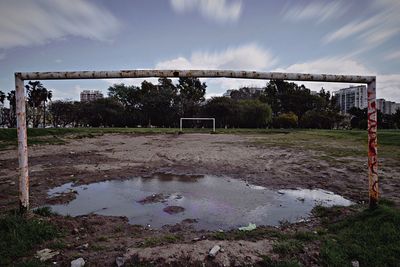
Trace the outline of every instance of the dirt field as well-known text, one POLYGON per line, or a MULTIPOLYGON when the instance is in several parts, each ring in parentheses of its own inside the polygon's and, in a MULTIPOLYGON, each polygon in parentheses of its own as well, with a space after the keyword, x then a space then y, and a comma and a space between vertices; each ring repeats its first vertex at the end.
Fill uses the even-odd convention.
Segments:
MULTIPOLYGON (((73 192, 51 200, 47 199, 47 190, 71 181, 77 184, 82 184, 111 179, 122 179, 134 176, 149 176, 154 173, 229 175, 234 178, 245 180, 252 184, 276 189, 291 188, 319 188, 328 190, 360 203, 367 201, 368 189, 366 148, 362 141, 332 137, 317 138, 311 141, 296 133, 252 134, 193 134, 105 134, 94 138, 70 139, 63 145, 32 145, 29 150, 31 197, 31 205, 35 207, 47 204, 64 203, 76 197, 73 192)), ((280 258, 279 254, 272 250, 276 237, 266 237, 259 240, 217 240, 215 233, 194 231, 191 226, 192 222, 186 222, 156 230, 128 224, 126 218, 89 215, 76 218, 59 216, 46 218, 66 229, 65 236, 41 247, 54 246, 54 242, 62 243, 58 250, 62 252, 51 260, 66 266, 72 259, 83 257, 90 266, 106 266, 115 265, 116 258, 128 262, 149 262, 156 265, 175 264, 238 265, 257 263, 262 260, 262 255, 267 255, 274 260, 280 258), (214 259, 207 258, 208 251, 214 244, 219 244, 225 250, 214 259), (87 243, 88 247, 82 246, 87 243)), ((18 192, 17 169, 17 149, 8 149, 0 152, 0 212, 16 208, 18 192)), ((400 203, 400 190, 398 147, 388 149, 380 159, 381 190, 384 197, 400 203)), ((316 247, 318 243, 307 244, 299 257, 302 263, 311 266, 318 264, 316 247)), ((318 222, 312 219, 310 222, 284 227, 282 231, 290 232, 315 228, 318 222)))

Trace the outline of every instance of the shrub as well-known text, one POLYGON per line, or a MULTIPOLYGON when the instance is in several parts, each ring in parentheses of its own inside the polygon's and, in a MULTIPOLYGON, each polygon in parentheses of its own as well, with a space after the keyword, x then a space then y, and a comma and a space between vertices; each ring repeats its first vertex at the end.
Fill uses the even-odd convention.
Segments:
POLYGON ((283 113, 273 119, 273 127, 276 128, 296 128, 298 125, 298 116, 292 112, 288 112, 290 113, 283 113))

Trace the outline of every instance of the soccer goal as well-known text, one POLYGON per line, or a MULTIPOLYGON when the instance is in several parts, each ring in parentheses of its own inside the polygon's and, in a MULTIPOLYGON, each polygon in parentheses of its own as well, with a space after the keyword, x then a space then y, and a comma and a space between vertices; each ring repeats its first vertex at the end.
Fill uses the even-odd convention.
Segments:
POLYGON ((180 118, 180 130, 182 133, 183 129, 183 120, 190 120, 194 121, 205 120, 209 121, 211 120, 213 124, 213 132, 215 133, 216 129, 215 131, 215 118, 180 118))
MULTIPOLYGON (((377 138, 377 114, 376 91, 376 76, 343 75, 321 74, 289 73, 249 71, 217 70, 155 70, 128 70, 106 71, 77 71, 55 72, 15 72, 15 79, 16 104, 17 126, 18 145, 19 173, 19 189, 20 211, 22 213, 29 211, 29 181, 28 158, 27 128, 26 119, 26 99, 24 81, 29 80, 53 80, 76 79, 110 79, 133 78, 169 77, 174 78, 186 77, 207 78, 230 78, 241 79, 280 80, 314 82, 333 82, 346 83, 367 84, 367 89, 368 111, 367 115, 368 127, 368 167, 369 189, 369 201, 370 207, 376 206, 379 198, 378 173, 377 138)), ((182 130, 182 119, 198 120, 203 119, 213 120, 213 131, 215 131, 215 118, 181 118, 181 130, 182 130)))

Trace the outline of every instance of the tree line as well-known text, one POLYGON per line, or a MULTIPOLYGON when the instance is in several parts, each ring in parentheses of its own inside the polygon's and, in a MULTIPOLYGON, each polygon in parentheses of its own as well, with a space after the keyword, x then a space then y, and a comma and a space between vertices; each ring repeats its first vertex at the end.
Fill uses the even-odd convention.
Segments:
MULTIPOLYGON (((340 114, 335 97, 323 89, 316 94, 303 85, 279 80, 270 80, 263 89, 257 89, 245 87, 232 91, 229 97, 215 97, 205 100, 206 85, 197 78, 179 78, 178 83, 174 84, 171 79, 160 78, 157 84, 145 81, 139 86, 120 84, 114 84, 108 88, 108 97, 90 102, 83 102, 63 100, 51 101, 52 91, 45 88, 40 82, 31 81, 26 85, 27 97, 27 123, 32 127, 43 127, 47 125, 54 127, 144 127, 154 126, 159 127, 178 127, 180 117, 215 117, 217 127, 234 128, 263 128, 267 127, 282 128, 320 128, 324 129, 341 128, 356 128, 365 129, 367 122, 366 110, 352 108, 347 115, 340 114)), ((0 103, 4 103, 5 99, 9 100, 10 108, 3 108, 0 118, 0 125, 11 127, 16 127, 15 106, 15 91, 11 91, 6 95, 0 91, 0 103)), ((400 128, 400 109, 396 114, 390 115, 383 114, 378 111, 378 123, 381 128, 400 128)), ((202 127, 205 122, 186 122, 190 126, 202 127)))

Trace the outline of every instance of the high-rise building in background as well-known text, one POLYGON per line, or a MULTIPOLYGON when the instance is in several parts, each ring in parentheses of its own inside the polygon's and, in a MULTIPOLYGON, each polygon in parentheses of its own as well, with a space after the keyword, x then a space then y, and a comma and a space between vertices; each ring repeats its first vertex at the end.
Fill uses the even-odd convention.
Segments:
POLYGON ((80 94, 80 101, 83 102, 89 102, 104 98, 103 97, 103 95, 100 91, 96 90, 83 90, 80 94))
POLYGON ((340 108, 341 113, 347 113, 350 109, 354 107, 358 108, 363 109, 368 107, 367 96, 367 90, 366 86, 362 85, 358 86, 351 86, 347 88, 344 88, 334 92, 334 94, 337 98, 337 103, 340 108))
POLYGON ((387 101, 384 99, 377 99, 377 109, 381 111, 384 114, 388 114, 390 115, 396 113, 397 110, 400 109, 400 103, 398 103, 391 101, 387 101))

